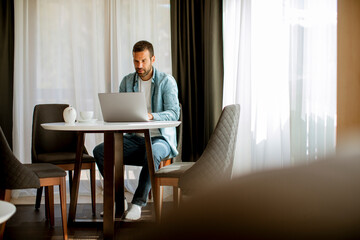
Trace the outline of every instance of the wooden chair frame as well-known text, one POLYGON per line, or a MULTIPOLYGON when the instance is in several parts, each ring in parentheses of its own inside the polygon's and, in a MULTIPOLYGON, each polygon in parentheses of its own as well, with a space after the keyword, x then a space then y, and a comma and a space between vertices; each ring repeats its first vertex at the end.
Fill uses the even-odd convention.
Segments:
MULTIPOLYGON (((66 240, 68 239, 67 228, 67 221, 66 198, 66 187, 65 176, 61 177, 39 178, 41 187, 45 187, 46 203, 46 216, 49 221, 51 226, 54 226, 54 193, 53 188, 55 185, 59 185, 60 200, 61 210, 62 221, 63 233, 63 239, 66 240)), ((0 199, 5 201, 10 202, 11 196, 11 190, 7 189, 0 189, 0 199)), ((2 239, 5 228, 5 223, 3 223, 0 230, 0 239, 2 239)))
MULTIPOLYGON (((36 133, 38 128, 41 128, 40 124, 42 123, 43 119, 39 120, 41 112, 47 111, 43 108, 50 108, 53 110, 58 108, 63 109, 69 104, 39 104, 34 107, 33 117, 32 142, 32 163, 39 163, 37 156, 37 152, 38 150, 34 139, 36 139, 36 133)), ((90 183, 92 206, 92 213, 95 217, 96 211, 96 194, 95 190, 96 186, 96 174, 95 169, 96 165, 95 161, 93 162, 82 162, 81 170, 90 170, 90 183)), ((73 176, 72 172, 75 168, 75 162, 69 162, 71 163, 54 164, 57 166, 68 172, 69 181, 69 185, 70 189, 72 188, 72 182, 73 176)), ((37 191, 35 206, 37 210, 40 206, 42 194, 42 186, 37 191)), ((62 109, 60 115, 61 115, 58 119, 59 121, 62 120, 62 109)), ((87 154, 86 149, 82 152, 87 154)), ((60 114, 57 111, 56 116, 60 114)))
POLYGON ((158 195, 157 200, 157 208, 155 208, 156 212, 156 218, 157 222, 160 222, 161 218, 162 211, 163 195, 163 186, 172 186, 173 188, 173 198, 174 208, 178 208, 180 204, 181 200, 181 190, 178 186, 179 180, 179 178, 170 178, 156 177, 155 175, 155 186, 158 191, 156 191, 158 195))
MULTIPOLYGON (((82 163, 81 170, 90 170, 90 184, 91 194, 92 210, 92 214, 95 215, 96 213, 96 194, 95 190, 96 186, 96 168, 95 170, 96 165, 95 162, 87 163, 82 163)), ((69 184, 70 190, 72 187, 72 179, 73 177, 72 172, 75 168, 75 164, 71 163, 72 164, 63 164, 55 165, 66 171, 68 171, 69 180, 69 184)), ((38 209, 40 208, 41 199, 42 195, 42 188, 43 187, 39 188, 37 193, 36 198, 35 208, 38 209)), ((45 197, 46 199, 46 194, 45 197)))

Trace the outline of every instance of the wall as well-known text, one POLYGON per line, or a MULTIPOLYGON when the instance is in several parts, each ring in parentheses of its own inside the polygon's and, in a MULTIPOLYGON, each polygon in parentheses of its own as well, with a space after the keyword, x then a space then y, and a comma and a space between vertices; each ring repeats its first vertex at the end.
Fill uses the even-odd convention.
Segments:
POLYGON ((353 131, 353 129, 358 128, 360 129, 360 0, 338 0, 338 53, 337 94, 337 145, 341 144, 344 140, 344 136, 348 133, 353 131))

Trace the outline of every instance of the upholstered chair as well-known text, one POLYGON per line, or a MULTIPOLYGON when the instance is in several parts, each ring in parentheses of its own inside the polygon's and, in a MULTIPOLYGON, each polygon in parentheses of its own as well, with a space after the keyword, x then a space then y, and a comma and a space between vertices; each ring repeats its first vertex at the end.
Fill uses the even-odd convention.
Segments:
MULTIPOLYGON (((41 104, 34 106, 32 132, 32 163, 49 163, 54 164, 68 172, 70 189, 72 185, 72 172, 75 166, 77 142, 77 132, 48 131, 41 127, 41 123, 64 122, 63 115, 63 110, 70 105, 64 104, 41 104)), ((90 184, 91 188, 92 210, 93 215, 95 215, 96 198, 95 189, 95 159, 89 155, 88 156, 86 148, 82 156, 82 169, 90 169, 90 184)), ((40 204, 42 192, 42 188, 38 188, 35 208, 38 209, 40 204)))
POLYGON ((174 194, 174 205, 178 206, 182 194, 190 196, 214 187, 219 184, 231 179, 232 168, 234 159, 234 155, 240 112, 240 106, 238 104, 226 106, 223 110, 218 122, 213 133, 210 138, 208 143, 203 153, 196 162, 175 162, 158 170, 155 174, 155 186, 158 191, 154 191, 158 194, 157 201, 155 202, 156 216, 157 220, 160 221, 162 206, 162 191, 160 191, 160 186, 172 186, 174 194))
MULTIPOLYGON (((53 186, 59 185, 63 233, 63 238, 68 239, 67 230, 66 191, 65 180, 66 174, 64 170, 52 164, 46 163, 24 164, 20 163, 18 159, 15 157, 8 144, 1 128, 0 129, 0 200, 10 201, 11 190, 16 189, 21 189, 45 187, 46 193, 45 203, 46 207, 46 215, 52 227, 54 224, 54 197, 53 186)), ((1 228, 0 236, 2 236, 5 226, 1 228)))

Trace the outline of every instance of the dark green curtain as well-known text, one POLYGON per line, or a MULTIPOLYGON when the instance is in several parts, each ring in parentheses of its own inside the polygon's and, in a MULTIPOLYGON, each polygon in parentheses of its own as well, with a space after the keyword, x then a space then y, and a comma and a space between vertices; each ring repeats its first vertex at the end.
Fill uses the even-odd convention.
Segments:
POLYGON ((12 146, 12 135, 13 119, 12 115, 13 111, 13 79, 14 45, 14 0, 1 0, 0 3, 0 80, 0 125, 5 135, 10 146, 12 146))
POLYGON ((202 153, 215 127, 222 110, 223 78, 223 52, 222 29, 222 0, 171 0, 171 27, 172 49, 172 65, 173 75, 178 82, 179 90, 179 98, 183 108, 183 142, 182 161, 196 161, 202 153))

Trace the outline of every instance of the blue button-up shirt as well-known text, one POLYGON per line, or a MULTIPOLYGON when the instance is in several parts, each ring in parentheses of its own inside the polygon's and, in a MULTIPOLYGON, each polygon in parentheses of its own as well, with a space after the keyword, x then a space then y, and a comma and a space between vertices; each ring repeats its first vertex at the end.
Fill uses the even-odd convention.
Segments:
MULTIPOLYGON (((151 94, 152 98, 151 101, 152 113, 154 120, 163 121, 176 121, 179 119, 180 111, 178 96, 178 91, 177 84, 175 80, 172 76, 162 72, 158 71, 153 67, 153 74, 151 88, 151 94)), ((139 92, 138 76, 136 72, 129 74, 122 79, 119 89, 119 92, 139 92)), ((171 128, 159 128, 161 134, 169 144, 171 149, 170 157, 175 157, 178 153, 177 148, 176 131, 175 127, 171 128)))

